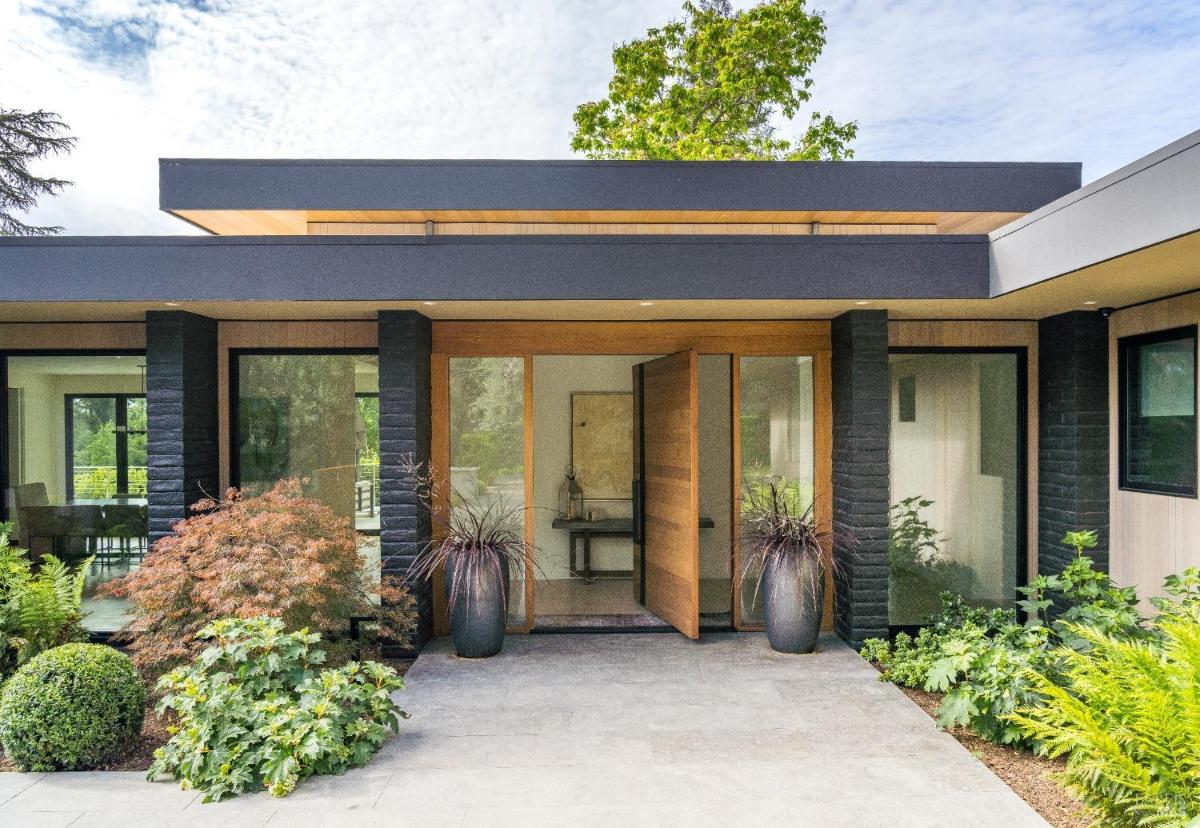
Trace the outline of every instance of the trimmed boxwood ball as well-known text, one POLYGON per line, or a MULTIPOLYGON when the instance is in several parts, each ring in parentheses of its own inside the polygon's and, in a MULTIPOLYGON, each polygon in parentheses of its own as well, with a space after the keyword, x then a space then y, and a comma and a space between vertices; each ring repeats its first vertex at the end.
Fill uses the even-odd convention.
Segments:
POLYGON ((82 770, 97 767, 129 746, 141 731, 146 701, 145 687, 130 658, 105 645, 73 643, 48 650, 27 662, 0 688, 0 742, 8 756, 24 771, 82 770))

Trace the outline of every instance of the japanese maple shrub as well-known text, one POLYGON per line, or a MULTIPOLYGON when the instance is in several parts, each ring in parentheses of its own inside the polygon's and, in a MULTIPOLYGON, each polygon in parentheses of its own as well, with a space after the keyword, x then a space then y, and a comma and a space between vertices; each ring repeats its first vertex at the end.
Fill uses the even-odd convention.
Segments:
POLYGON ((171 773, 183 787, 199 789, 205 802, 265 788, 274 796, 285 796, 306 776, 341 773, 367 762, 405 715, 390 695, 405 685, 393 669, 375 662, 350 662, 340 667, 322 667, 325 657, 318 634, 303 630, 288 633, 279 618, 223 619, 200 630, 197 637, 206 647, 190 666, 179 667, 159 679, 157 690, 163 695, 156 708, 160 716, 170 710, 179 718, 171 739, 156 751, 149 778, 171 773))
POLYGON ((223 500, 204 499, 192 507, 194 515, 174 526, 174 534, 160 539, 137 570, 107 585, 107 592, 130 601, 134 618, 122 633, 138 666, 151 673, 160 673, 198 655, 206 646, 196 635, 211 622, 224 618, 279 617, 287 630, 312 629, 326 634, 331 658, 344 661, 353 646, 346 638, 351 616, 379 618, 375 630, 397 644, 406 645, 415 626, 414 602, 404 587, 387 576, 380 581, 364 563, 351 522, 320 503, 303 495, 301 480, 289 478, 261 495, 248 496, 231 489, 223 500))

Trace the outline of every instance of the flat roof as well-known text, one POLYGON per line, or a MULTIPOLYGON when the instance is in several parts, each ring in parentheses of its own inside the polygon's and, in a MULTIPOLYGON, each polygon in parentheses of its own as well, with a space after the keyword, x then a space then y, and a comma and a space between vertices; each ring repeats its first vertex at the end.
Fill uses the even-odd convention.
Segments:
POLYGON ((988 241, 982 235, 810 236, 543 236, 539 237, 277 236, 70 237, 0 238, 0 302, 163 301, 390 301, 695 299, 978 298, 988 297, 988 241))
POLYGON ((1028 213, 1080 187, 1081 163, 849 162, 494 160, 344 160, 163 158, 159 163, 161 209, 168 212, 214 210, 412 211, 766 211, 991 212, 1028 213))

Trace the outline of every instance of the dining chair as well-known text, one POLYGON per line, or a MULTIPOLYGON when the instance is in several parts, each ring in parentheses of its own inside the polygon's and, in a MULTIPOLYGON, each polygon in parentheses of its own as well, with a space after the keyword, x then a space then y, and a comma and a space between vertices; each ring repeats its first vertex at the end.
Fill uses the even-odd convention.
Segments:
POLYGON ((111 560, 119 560, 127 565, 131 563, 135 555, 140 562, 145 553, 148 534, 148 506, 140 504, 119 504, 105 504, 102 536, 108 541, 116 540, 118 552, 111 557, 105 554, 102 558, 111 564, 111 560))

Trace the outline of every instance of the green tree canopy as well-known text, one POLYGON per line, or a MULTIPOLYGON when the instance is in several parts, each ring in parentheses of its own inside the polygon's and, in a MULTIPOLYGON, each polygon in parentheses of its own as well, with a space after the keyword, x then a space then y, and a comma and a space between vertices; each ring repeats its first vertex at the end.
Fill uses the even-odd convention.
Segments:
POLYGON ((582 104, 575 111, 572 149, 594 159, 667 160, 793 160, 846 159, 854 156, 849 144, 857 134, 856 122, 839 123, 830 116, 812 112, 805 134, 794 140, 777 136, 776 116, 792 119, 810 99, 813 82, 809 74, 825 43, 825 24, 819 13, 806 11, 804 0, 771 0, 735 14, 726 0, 684 2, 685 19, 650 29, 644 38, 620 44, 613 49, 614 74, 605 99, 582 104))
POLYGON ((39 196, 55 194, 70 183, 60 179, 39 177, 30 172, 28 163, 46 156, 67 152, 76 143, 74 138, 63 134, 67 127, 56 114, 40 110, 28 112, 0 107, 0 235, 25 236, 61 233, 62 227, 27 225, 15 217, 14 212, 26 212, 34 207, 39 196))

